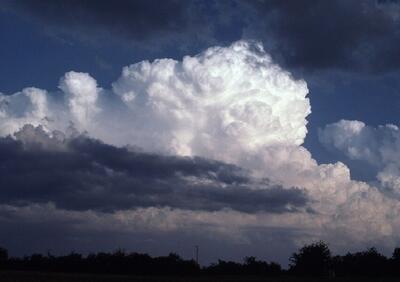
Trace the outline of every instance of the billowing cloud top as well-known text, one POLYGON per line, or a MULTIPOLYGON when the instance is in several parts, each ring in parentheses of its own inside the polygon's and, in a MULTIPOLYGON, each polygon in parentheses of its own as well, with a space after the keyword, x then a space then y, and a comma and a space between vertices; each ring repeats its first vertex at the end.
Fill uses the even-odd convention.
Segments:
POLYGON ((79 73, 71 71, 71 72, 65 74, 65 76, 60 82, 60 86, 59 86, 68 97, 68 106, 71 114, 71 118, 84 128, 88 126, 88 123, 92 120, 94 116, 99 110, 96 104, 98 97, 98 93, 100 89, 97 88, 97 82, 89 75, 85 73, 79 73))
POLYGON ((160 149, 183 155, 206 155, 214 157, 224 153, 229 154, 237 150, 256 150, 263 146, 277 144, 302 144, 306 134, 306 117, 310 112, 309 102, 306 96, 308 92, 305 81, 294 81, 289 74, 272 63, 271 59, 264 51, 260 44, 241 41, 225 48, 217 47, 209 49, 194 57, 185 56, 181 62, 169 59, 156 60, 152 63, 145 61, 124 68, 121 78, 113 84, 113 89, 134 113, 135 117, 132 126, 140 132, 133 143, 152 150, 154 138, 161 139, 160 149), (145 129, 141 128, 145 123, 145 129))

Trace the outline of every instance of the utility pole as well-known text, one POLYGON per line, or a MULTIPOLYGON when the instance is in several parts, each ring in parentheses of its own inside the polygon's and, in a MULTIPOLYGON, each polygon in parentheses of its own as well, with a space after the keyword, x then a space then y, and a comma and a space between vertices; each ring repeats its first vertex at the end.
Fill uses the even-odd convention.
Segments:
POLYGON ((197 244, 195 247, 196 261, 196 262, 199 266, 199 247, 197 244))

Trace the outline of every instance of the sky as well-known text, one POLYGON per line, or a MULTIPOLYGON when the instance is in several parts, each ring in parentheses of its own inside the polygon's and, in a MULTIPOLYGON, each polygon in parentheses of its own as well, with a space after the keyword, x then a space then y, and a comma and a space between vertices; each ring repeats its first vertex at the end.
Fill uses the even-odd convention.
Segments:
POLYGON ((398 115, 400 105, 400 2, 395 0, 319 1, 170 0, 162 1, 2 0, 0 9, 0 245, 7 247, 13 256, 36 252, 62 254, 75 251, 84 253, 122 249, 159 255, 176 252, 185 258, 194 258, 196 245, 200 245, 200 263, 207 264, 222 259, 239 261, 249 255, 286 265, 291 254, 304 244, 324 239, 334 253, 360 250, 373 246, 388 256, 400 242, 400 135, 398 115))

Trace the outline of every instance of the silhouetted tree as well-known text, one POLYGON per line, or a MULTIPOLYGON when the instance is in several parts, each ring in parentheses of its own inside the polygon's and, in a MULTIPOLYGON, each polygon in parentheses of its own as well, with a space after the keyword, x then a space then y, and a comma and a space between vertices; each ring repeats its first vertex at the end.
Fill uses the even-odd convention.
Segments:
POLYGON ((400 275, 400 248, 396 247, 398 248, 395 248, 390 259, 390 273, 393 275, 400 275))
POLYGON ((230 261, 218 260, 218 263, 214 263, 209 266, 206 270, 207 273, 212 274, 224 275, 229 274, 231 275, 236 274, 242 274, 243 269, 243 265, 239 263, 230 261))
POLYGON ((390 266, 387 258, 381 254, 374 248, 371 248, 365 251, 353 253, 348 253, 344 256, 337 256, 333 258, 333 267, 337 276, 386 276, 390 274, 390 266))
POLYGON ((328 247, 324 242, 321 241, 319 242, 303 246, 298 252, 293 254, 290 259, 290 271, 297 275, 322 276, 328 275, 330 271, 331 257, 331 253, 328 247))
POLYGON ((400 262, 400 248, 398 247, 396 247, 393 252, 392 257, 393 260, 398 261, 400 262))
POLYGON ((8 253, 7 249, 0 247, 0 261, 7 261, 8 259, 8 253))
POLYGON ((281 266, 278 264, 273 262, 269 263, 264 261, 258 260, 254 257, 250 256, 252 257, 247 257, 244 259, 244 263, 243 268, 244 273, 254 275, 267 275, 272 276, 277 275, 281 273, 281 266))
POLYGON ((6 266, 6 264, 8 260, 8 253, 7 249, 0 247, 0 269, 5 268, 6 266))

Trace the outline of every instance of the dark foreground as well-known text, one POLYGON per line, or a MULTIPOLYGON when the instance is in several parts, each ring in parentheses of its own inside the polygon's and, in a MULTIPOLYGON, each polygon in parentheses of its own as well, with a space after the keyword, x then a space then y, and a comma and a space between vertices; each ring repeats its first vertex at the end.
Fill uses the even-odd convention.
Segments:
POLYGON ((48 273, 40 272, 17 271, 0 271, 0 281, 3 282, 126 282, 130 281, 135 282, 193 282, 204 282, 209 281, 214 282, 248 282, 259 282, 263 281, 268 282, 296 282, 309 281, 314 282, 321 281, 354 282, 360 281, 365 282, 373 281, 388 282, 400 281, 396 277, 390 278, 373 278, 361 277, 353 278, 349 277, 337 278, 317 278, 273 277, 268 278, 259 276, 222 276, 218 275, 210 276, 189 277, 161 276, 135 276, 113 275, 79 274, 48 273))
POLYGON ((290 264, 288 269, 284 269, 277 263, 259 260, 254 257, 247 257, 241 262, 219 260, 215 263, 205 266, 201 266, 194 260, 183 259, 179 255, 171 253, 167 256, 153 257, 147 254, 133 253, 127 253, 121 249, 111 253, 94 253, 85 256, 81 254, 75 253, 60 256, 36 254, 22 257, 8 257, 8 250, 0 248, 0 282, 17 282, 21 281, 34 282, 65 281, 71 282, 98 281, 163 281, 167 282, 178 281, 195 281, 199 282, 212 281, 230 282, 251 281, 281 282, 290 281, 348 281, 354 282, 361 281, 365 282, 372 281, 400 281, 400 247, 394 250, 392 257, 387 257, 379 253, 374 247, 365 251, 332 256, 328 247, 324 242, 317 242, 303 247, 289 258, 290 264))

